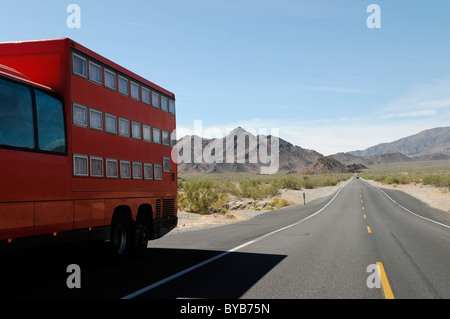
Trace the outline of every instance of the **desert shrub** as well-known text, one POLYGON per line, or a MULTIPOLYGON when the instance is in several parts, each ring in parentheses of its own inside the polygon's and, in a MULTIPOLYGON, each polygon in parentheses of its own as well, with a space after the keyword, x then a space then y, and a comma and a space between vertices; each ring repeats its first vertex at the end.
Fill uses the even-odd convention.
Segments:
POLYGON ((279 188, 277 183, 272 183, 267 180, 261 179, 250 179, 246 180, 239 180, 239 187, 240 191, 239 196, 244 197, 251 198, 255 200, 269 197, 273 197, 279 195, 279 188))
POLYGON ((405 175, 397 175, 399 176, 395 176, 396 184, 408 184, 413 181, 412 180, 410 177, 411 176, 405 175))
POLYGON ((399 178, 395 176, 389 176, 385 179, 385 183, 390 184, 400 184, 399 178))
POLYGON ((450 174, 446 174, 446 175, 443 179, 442 186, 445 187, 450 188, 450 174))
POLYGON ((437 187, 445 187, 450 188, 450 174, 433 174, 429 175, 426 175, 422 177, 422 183, 425 185, 431 185, 437 187))
POLYGON ((421 183, 424 185, 431 185, 437 187, 450 188, 450 174, 429 174, 425 175, 415 174, 409 174, 407 175, 382 175, 368 176, 364 176, 364 178, 371 179, 375 181, 380 182, 384 184, 389 184, 394 185, 414 183, 421 183))
POLYGON ((324 179, 322 180, 324 181, 319 182, 319 186, 333 186, 337 185, 340 181, 341 180, 337 177, 328 177, 324 179))
POLYGON ((258 199, 259 195, 260 189, 259 185, 249 180, 241 180, 239 183, 240 196, 249 198, 258 199))
POLYGON ((179 208, 190 212, 197 213, 207 213, 209 209, 221 199, 223 195, 221 194, 213 187, 214 185, 212 181, 204 180, 198 181, 187 181, 183 183, 183 192, 179 196, 179 208))
POLYGON ((373 176, 372 179, 377 182, 384 183, 385 183, 385 181, 387 177, 386 175, 382 175, 380 176, 373 176))
POLYGON ((240 193, 240 189, 237 183, 233 181, 229 180, 224 180, 226 181, 216 181, 214 186, 217 191, 222 194, 232 195, 237 196, 241 196, 240 193))
POLYGON ((301 180, 300 179, 301 186, 302 188, 309 189, 313 189, 317 183, 317 180, 313 180, 308 176, 303 176, 301 180))
POLYGON ((280 195, 280 190, 276 185, 270 184, 266 187, 266 197, 274 197, 280 195))
POLYGON ((278 179, 273 183, 271 184, 276 184, 276 188, 277 187, 281 189, 286 189, 297 190, 301 189, 301 184, 300 179, 296 176, 289 175, 278 179))
MULTIPOLYGON (((190 212, 203 214, 213 210, 219 210, 226 211, 227 203, 229 196, 235 196, 239 198, 251 198, 255 200, 267 198, 274 198, 280 195, 280 189, 291 189, 295 190, 306 189, 312 189, 316 187, 327 186, 334 186, 340 181, 348 179, 351 175, 345 175, 341 177, 333 176, 294 176, 289 175, 281 177, 261 177, 223 180, 205 179, 180 179, 178 182, 179 195, 178 200, 178 207, 183 210, 190 212)), ((272 207, 281 208, 289 203, 280 199, 274 199, 272 207)))
POLYGON ((286 199, 274 198, 270 204, 269 209, 279 209, 281 208, 289 205, 289 203, 286 199))

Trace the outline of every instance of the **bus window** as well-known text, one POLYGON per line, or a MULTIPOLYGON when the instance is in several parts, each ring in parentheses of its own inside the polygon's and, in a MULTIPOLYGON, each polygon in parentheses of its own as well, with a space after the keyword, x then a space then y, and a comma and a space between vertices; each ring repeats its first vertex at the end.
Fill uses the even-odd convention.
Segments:
POLYGON ((152 92, 152 106, 158 108, 160 107, 159 100, 159 94, 154 92, 152 92))
POLYGON ((83 77, 85 78, 86 76, 86 59, 73 53, 73 58, 72 67, 73 73, 83 77))
POLYGON ((113 90, 117 89, 116 88, 116 77, 115 73, 106 69, 104 69, 104 80, 105 86, 113 90))
POLYGON ((61 153, 66 153, 66 148, 65 130, 64 119, 63 106, 60 101, 40 91, 35 91, 38 132, 38 141, 40 150, 61 153))
POLYGON ((32 149, 35 147, 34 142, 34 132, 33 109, 31 91, 27 87, 4 80, 0 80, 0 145, 32 149))
POLYGON ((152 180, 153 178, 153 173, 152 164, 146 164, 145 162, 144 167, 144 179, 148 180, 152 180))
POLYGON ((119 135, 126 137, 129 137, 129 121, 125 119, 121 118, 119 118, 119 135))
POLYGON ((162 143, 163 145, 170 146, 170 141, 169 132, 163 130, 162 133, 162 143))
POLYGON ((119 74, 118 79, 118 88, 119 92, 123 94, 128 96, 128 80, 123 77, 122 78, 119 74))
POLYGON ((116 116, 105 113, 105 131, 111 133, 116 134, 117 132, 116 116))
POLYGON ((106 159, 106 177, 111 178, 117 178, 118 176, 118 165, 117 160, 113 159, 106 159))
POLYGON ((150 90, 146 88, 142 87, 141 89, 142 93, 142 101, 147 104, 150 104, 150 90))
POLYGON ((168 99, 164 97, 161 97, 161 109, 164 111, 169 112, 168 105, 168 99))
POLYGON ((101 84, 101 67, 98 65, 90 61, 89 64, 89 80, 90 80, 96 83, 101 84))
POLYGON ((175 114, 175 102, 172 100, 170 100, 169 103, 169 113, 174 114, 175 114))
POLYGON ((137 83, 131 82, 130 83, 130 89, 131 97, 137 100, 139 100, 140 99, 139 94, 140 90, 139 89, 139 85, 137 83))
POLYGON ((169 172, 171 171, 170 164, 170 158, 166 157, 163 157, 163 171, 165 172, 169 172))
POLYGON ((131 165, 129 161, 120 161, 120 177, 123 179, 130 179, 131 177, 131 165))
POLYGON ((162 180, 162 169, 161 165, 156 165, 155 163, 154 168, 154 179, 157 180, 162 180))

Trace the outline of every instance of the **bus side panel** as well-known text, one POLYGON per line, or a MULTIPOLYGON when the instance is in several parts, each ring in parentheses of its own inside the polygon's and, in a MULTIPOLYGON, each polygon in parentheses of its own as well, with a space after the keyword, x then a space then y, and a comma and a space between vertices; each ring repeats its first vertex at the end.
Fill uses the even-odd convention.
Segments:
POLYGON ((80 229, 101 226, 105 226, 105 215, 106 209, 105 200, 101 199, 97 200, 75 200, 74 229, 80 229))
POLYGON ((0 202, 15 202, 48 201, 66 199, 70 199, 70 175, 72 164, 68 157, 63 156, 13 150, 0 149, 0 174, 1 178, 0 187, 0 202))
POLYGON ((74 201, 56 201, 52 202, 35 202, 35 224, 34 235, 47 234, 57 232, 69 231, 73 230, 74 216, 74 201))
POLYGON ((33 235, 34 217, 34 203, 2 203, 0 206, 0 240, 29 236, 33 235))

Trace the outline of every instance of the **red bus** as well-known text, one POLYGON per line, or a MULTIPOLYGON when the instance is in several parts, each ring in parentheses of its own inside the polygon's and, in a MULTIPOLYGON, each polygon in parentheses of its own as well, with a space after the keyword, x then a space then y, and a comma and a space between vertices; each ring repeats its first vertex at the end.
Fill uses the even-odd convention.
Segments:
POLYGON ((82 240, 102 239, 109 242, 115 256, 124 257, 131 251, 146 248, 149 240, 160 238, 177 226, 177 172, 176 159, 172 159, 171 152, 176 140, 175 94, 137 75, 68 38, 33 41, 0 43, 0 246, 7 249, 41 241, 82 240))

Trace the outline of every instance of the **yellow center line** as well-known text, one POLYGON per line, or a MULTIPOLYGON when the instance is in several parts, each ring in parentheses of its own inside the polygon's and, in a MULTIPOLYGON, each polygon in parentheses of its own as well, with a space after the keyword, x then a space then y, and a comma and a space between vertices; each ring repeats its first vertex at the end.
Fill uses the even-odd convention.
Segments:
POLYGON ((362 206, 362 210, 365 210, 364 206, 362 206))
POLYGON ((366 215, 365 214, 363 215, 364 219, 366 219, 366 215))
POLYGON ((381 281, 382 289, 383 287, 383 292, 385 299, 395 299, 391 288, 385 271, 382 263, 381 262, 377 262, 378 270, 379 268, 379 273, 381 281))
POLYGON ((361 203, 363 203, 363 200, 361 198, 361 203))
POLYGON ((367 226, 367 230, 369 234, 372 233, 372 232, 369 226, 367 226))

